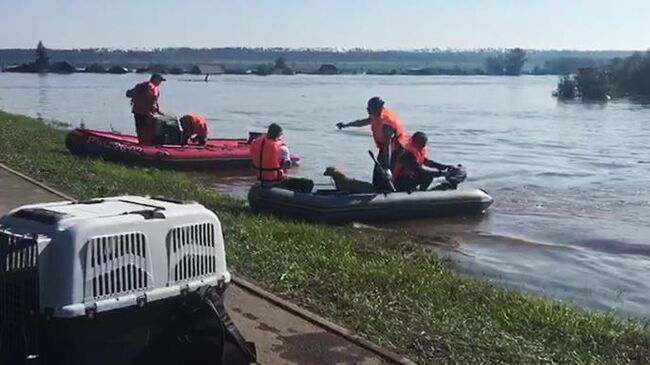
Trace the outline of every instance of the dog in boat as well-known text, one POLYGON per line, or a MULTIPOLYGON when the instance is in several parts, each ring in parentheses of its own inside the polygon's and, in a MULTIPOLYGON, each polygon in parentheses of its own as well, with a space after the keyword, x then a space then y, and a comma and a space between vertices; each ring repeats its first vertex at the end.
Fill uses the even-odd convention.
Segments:
POLYGON ((375 191, 374 186, 370 183, 365 181, 354 179, 348 178, 345 174, 335 167, 327 167, 322 175, 326 176, 330 176, 334 181, 335 186, 337 190, 352 193, 372 193, 375 191))

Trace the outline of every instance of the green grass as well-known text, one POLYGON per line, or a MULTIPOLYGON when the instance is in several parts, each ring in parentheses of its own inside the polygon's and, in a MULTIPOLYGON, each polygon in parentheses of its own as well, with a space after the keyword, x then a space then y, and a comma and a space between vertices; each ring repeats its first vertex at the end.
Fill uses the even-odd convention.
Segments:
POLYGON ((34 119, 0 112, 0 162, 80 198, 86 198, 127 193, 161 195, 197 200, 217 212, 224 226, 228 260, 232 270, 259 283, 280 295, 293 300, 422 364, 637 364, 650 363, 650 334, 646 324, 633 321, 620 321, 610 313, 591 313, 575 307, 493 286, 482 280, 462 277, 453 272, 453 267, 427 250, 421 248, 406 235, 371 233, 345 228, 292 222, 250 214, 244 202, 223 196, 205 187, 192 175, 144 168, 130 168, 97 160, 85 160, 70 156, 64 146, 64 133, 34 119))

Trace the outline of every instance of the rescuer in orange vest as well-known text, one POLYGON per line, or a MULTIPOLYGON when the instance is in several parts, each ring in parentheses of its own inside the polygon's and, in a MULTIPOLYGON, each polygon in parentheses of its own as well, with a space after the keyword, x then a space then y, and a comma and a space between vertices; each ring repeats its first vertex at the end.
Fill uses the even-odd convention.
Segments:
POLYGON ((431 160, 427 159, 427 155, 426 146, 428 139, 425 133, 421 132, 416 132, 410 139, 408 144, 404 151, 395 163, 393 171, 394 184, 397 191, 427 190, 435 177, 442 176, 443 172, 455 169, 455 167, 450 165, 441 164, 431 160))
MULTIPOLYGON (((384 106, 384 101, 378 97, 373 97, 368 100, 367 106, 368 118, 361 119, 348 123, 337 123, 336 126, 340 129, 350 127, 361 127, 370 125, 374 141, 378 149, 378 154, 377 159, 381 166, 386 172, 389 178, 391 177, 391 169, 401 154, 406 145, 406 135, 401 122, 395 114, 389 109, 384 106)), ((379 188, 385 186, 385 179, 381 170, 376 165, 373 175, 373 185, 379 188)))
POLYGON ((162 82, 167 80, 159 73, 153 73, 149 80, 136 85, 131 89, 127 90, 126 96, 131 99, 132 111, 135 121, 136 131, 139 143, 143 145, 153 145, 156 127, 155 114, 164 114, 160 111, 158 103, 159 94, 159 87, 162 82))
POLYGON ((208 129, 206 120, 198 114, 189 113, 180 118, 180 123, 183 131, 181 139, 181 145, 186 145, 191 139, 191 141, 200 145, 205 145, 207 141, 208 129))
POLYGON ((253 141, 251 145, 251 155, 254 167, 257 171, 257 178, 264 186, 274 186, 302 192, 310 192, 313 188, 313 181, 308 179, 288 177, 286 171, 291 165, 291 161, 289 149, 281 140, 283 130, 278 124, 272 123, 269 126, 266 134, 262 134, 253 141))

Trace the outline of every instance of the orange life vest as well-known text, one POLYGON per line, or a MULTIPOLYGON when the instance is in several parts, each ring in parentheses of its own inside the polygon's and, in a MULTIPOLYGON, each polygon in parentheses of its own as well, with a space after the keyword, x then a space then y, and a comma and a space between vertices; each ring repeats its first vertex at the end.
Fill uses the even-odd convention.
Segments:
POLYGON ((151 115, 158 111, 159 88, 149 81, 145 81, 136 85, 133 89, 128 90, 126 94, 131 99, 132 107, 132 114, 151 115))
POLYGON ((378 148, 380 148, 383 141, 383 127, 388 126, 395 130, 395 135, 392 146, 395 149, 404 148, 406 144, 406 137, 405 132, 400 121, 394 113, 387 108, 383 108, 379 117, 375 116, 370 116, 371 128, 374 140, 378 148))
POLYGON ((415 159, 418 165, 419 166, 423 166, 427 155, 426 146, 421 148, 417 148, 411 139, 403 154, 396 162, 393 170, 393 174, 395 178, 402 177, 414 177, 417 175, 417 171, 414 171, 406 165, 403 164, 401 160, 403 158, 408 154, 411 154, 415 159))
POLYGON ((184 116, 180 119, 189 118, 191 125, 191 129, 188 134, 192 135, 196 135, 202 138, 206 139, 208 134, 207 123, 204 118, 197 114, 189 113, 184 116))
POLYGON ((282 145, 282 141, 271 139, 264 134, 252 142, 251 149, 251 155, 254 165, 258 171, 258 180, 264 182, 278 182, 284 180, 284 172, 281 166, 280 157, 280 149, 282 145))

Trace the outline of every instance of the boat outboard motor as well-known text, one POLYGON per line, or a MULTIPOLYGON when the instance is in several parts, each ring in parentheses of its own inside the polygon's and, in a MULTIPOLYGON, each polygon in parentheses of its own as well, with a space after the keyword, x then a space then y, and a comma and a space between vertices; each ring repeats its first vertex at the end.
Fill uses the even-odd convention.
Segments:
POLYGON ((246 143, 249 144, 253 142, 256 139, 262 135, 264 134, 260 132, 248 132, 249 137, 246 143))
POLYGON ((154 117, 156 122, 156 130, 154 138, 154 145, 160 145, 164 144, 169 145, 181 145, 181 140, 182 134, 179 120, 176 116, 168 115, 158 115, 154 117))
POLYGON ((460 164, 446 170, 443 174, 446 180, 431 189, 432 190, 455 190, 459 184, 465 180, 467 176, 466 168, 460 164))

